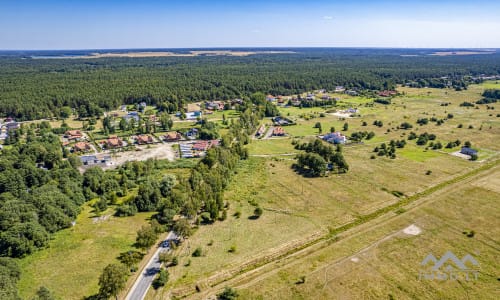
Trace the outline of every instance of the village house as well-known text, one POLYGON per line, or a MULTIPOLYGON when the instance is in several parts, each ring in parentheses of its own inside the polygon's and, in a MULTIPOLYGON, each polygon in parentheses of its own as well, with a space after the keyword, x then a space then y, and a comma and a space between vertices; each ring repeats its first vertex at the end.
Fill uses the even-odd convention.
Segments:
POLYGON ((266 96, 266 100, 272 102, 276 101, 276 99, 272 94, 271 96, 270 94, 266 96))
POLYGON ((275 127, 273 130, 273 131, 272 135, 275 136, 284 136, 285 134, 285 132, 283 128, 281 127, 275 127))
POLYGON ((202 140, 204 141, 199 141, 194 144, 193 143, 192 150, 197 151, 206 151, 211 148, 214 147, 218 146, 220 142, 217 140, 207 140, 209 141, 202 140))
POLYGON ((134 119, 135 122, 139 122, 139 116, 138 112, 132 111, 133 112, 129 112, 126 116, 122 117, 128 122, 132 119, 134 119))
POLYGON ((354 90, 346 90, 344 93, 351 96, 358 96, 358 92, 354 90))
POLYGON ((90 144, 86 142, 78 142, 74 144, 73 149, 74 152, 86 152, 92 150, 92 148, 90 144))
POLYGON ((261 125, 257 131, 256 134, 257 138, 258 137, 262 136, 265 132, 266 127, 264 126, 266 125, 261 125))
POLYGON ((474 149, 467 147, 462 147, 460 153, 463 154, 471 156, 473 155, 477 155, 478 151, 474 149))
POLYGON ((181 140, 182 136, 179 132, 167 132, 163 137, 163 139, 167 142, 173 142, 181 140))
POLYGON ((192 128, 188 130, 185 135, 188 139, 196 139, 198 135, 198 131, 200 131, 196 128, 192 128))
POLYGON ((333 144, 345 144, 347 140, 346 136, 343 135, 339 132, 332 132, 334 133, 329 133, 323 136, 323 140, 333 144))
POLYGON ((16 130, 20 128, 20 123, 13 121, 12 121, 5 123, 4 126, 7 132, 9 132, 13 130, 16 130))
POLYGON ((378 95, 382 97, 389 97, 397 95, 397 91, 391 90, 386 90, 379 92, 379 94, 378 95))
POLYGON ((324 93, 321 97, 322 100, 331 100, 331 97, 329 95, 325 94, 324 93))
POLYGON ((186 118, 184 119, 189 120, 195 120, 202 117, 202 112, 200 111, 195 111, 191 112, 186 112, 185 114, 186 118))
POLYGON ((74 140, 78 141, 82 139, 83 137, 83 135, 81 131, 79 130, 69 130, 65 132, 65 138, 67 138, 69 140, 74 140))
POLYGON ((215 111, 220 110, 224 110, 224 102, 220 101, 210 101, 205 103, 205 108, 208 110, 215 111))
POLYGON ((123 146, 123 141, 119 138, 115 136, 110 136, 106 141, 105 143, 107 148, 110 149, 118 148, 123 146))
POLYGON ((334 92, 339 93, 341 93, 345 91, 345 87, 343 86, 336 86, 334 92))
POLYGON ((140 145, 143 144, 149 144, 154 143, 154 139, 149 135, 138 135, 136 138, 136 143, 140 145))
POLYGON ((308 95, 307 93, 306 100, 309 101, 314 101, 315 99, 315 95, 310 93, 308 95))

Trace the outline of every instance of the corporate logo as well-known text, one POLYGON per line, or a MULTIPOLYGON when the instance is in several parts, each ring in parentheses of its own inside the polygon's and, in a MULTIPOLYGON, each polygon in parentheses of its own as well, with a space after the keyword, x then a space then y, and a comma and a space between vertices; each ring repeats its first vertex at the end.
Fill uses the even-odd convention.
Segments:
POLYGON ((441 281, 450 280, 464 280, 468 281, 473 280, 477 280, 479 263, 477 261, 471 254, 467 254, 460 260, 452 251, 447 251, 439 260, 431 253, 426 256, 421 263, 421 269, 419 273, 419 280, 437 280, 441 281))

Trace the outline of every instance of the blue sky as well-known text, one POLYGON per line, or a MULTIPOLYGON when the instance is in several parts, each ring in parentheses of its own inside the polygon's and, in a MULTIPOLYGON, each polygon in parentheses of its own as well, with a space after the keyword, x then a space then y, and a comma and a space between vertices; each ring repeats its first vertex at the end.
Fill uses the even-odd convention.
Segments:
POLYGON ((55 0, 34 1, 26 0, 0 0, 0 49, 84 49, 218 47, 385 47, 500 48, 500 0, 453 1, 443 0, 398 1, 394 0, 328 1, 316 0, 304 1, 266 0, 242 1, 222 0, 210 1, 146 0, 140 1, 120 0, 75 0, 71 1, 55 0))

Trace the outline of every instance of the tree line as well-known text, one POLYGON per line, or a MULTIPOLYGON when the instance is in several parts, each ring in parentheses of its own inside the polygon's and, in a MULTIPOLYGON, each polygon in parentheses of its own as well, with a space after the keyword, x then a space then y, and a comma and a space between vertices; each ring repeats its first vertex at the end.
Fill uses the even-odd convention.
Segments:
POLYGON ((99 116, 104 111, 114 109, 120 105, 143 102, 160 107, 162 111, 173 112, 180 110, 186 102, 218 99, 222 100, 247 97, 258 91, 275 95, 291 95, 319 89, 334 90, 336 86, 341 85, 349 89, 374 90, 392 89, 398 84, 417 82, 419 86, 444 87, 449 80, 455 87, 466 87, 466 75, 499 74, 500 66, 499 54, 468 56, 449 56, 445 57, 422 55, 411 57, 400 56, 416 50, 378 49, 295 49, 293 54, 256 55, 245 57, 208 56, 202 57, 111 58, 91 59, 31 59, 27 57, 8 55, 0 57, 0 116, 11 116, 21 120, 28 120, 52 117, 63 117, 68 111, 62 107, 71 107, 80 117, 99 116))

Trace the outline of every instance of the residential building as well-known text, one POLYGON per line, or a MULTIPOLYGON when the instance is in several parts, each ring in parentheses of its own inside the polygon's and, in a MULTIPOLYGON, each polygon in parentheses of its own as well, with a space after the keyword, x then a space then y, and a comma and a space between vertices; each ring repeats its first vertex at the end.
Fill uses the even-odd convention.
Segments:
POLYGON ((285 134, 285 132, 283 128, 281 127, 275 127, 273 130, 273 131, 272 135, 275 136, 284 136, 285 134))
POLYGON ((347 140, 347 137, 343 135, 339 132, 332 132, 334 133, 329 133, 324 135, 322 139, 325 141, 326 141, 333 144, 345 144, 347 140))

